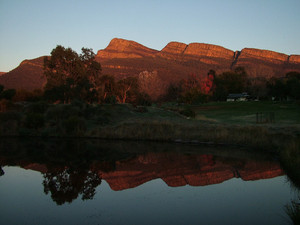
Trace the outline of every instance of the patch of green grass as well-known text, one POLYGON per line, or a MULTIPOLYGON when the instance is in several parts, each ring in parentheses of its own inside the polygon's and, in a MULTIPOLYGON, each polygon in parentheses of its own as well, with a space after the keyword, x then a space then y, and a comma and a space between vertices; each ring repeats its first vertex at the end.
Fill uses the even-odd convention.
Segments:
POLYGON ((219 102, 209 103, 197 106, 193 106, 193 108, 196 113, 196 118, 201 119, 203 118, 221 123, 236 124, 252 124, 256 123, 256 113, 261 113, 265 114, 273 112, 275 117, 275 124, 300 124, 300 105, 296 103, 292 102, 257 102, 253 101, 251 102, 219 102))

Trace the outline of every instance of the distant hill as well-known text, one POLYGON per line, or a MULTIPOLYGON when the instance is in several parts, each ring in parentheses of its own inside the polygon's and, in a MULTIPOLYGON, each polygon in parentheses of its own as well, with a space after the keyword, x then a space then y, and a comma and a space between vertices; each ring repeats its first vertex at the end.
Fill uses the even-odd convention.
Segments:
MULTIPOLYGON (((96 60, 102 64, 103 74, 109 74, 115 76, 117 80, 129 76, 138 76, 141 81, 143 87, 152 97, 156 97, 164 92, 167 86, 171 83, 175 83, 192 74, 196 74, 205 77, 210 68, 214 70, 219 74, 225 71, 231 70, 240 66, 244 67, 250 77, 281 77, 290 71, 300 71, 300 55, 287 55, 273 51, 249 48, 245 48, 240 51, 233 51, 220 46, 200 43, 195 43, 187 44, 176 42, 170 42, 160 51, 149 48, 133 41, 115 38, 109 44, 106 48, 97 52, 96 60)), ((15 69, 5 74, 0 77, 0 83, 10 88, 20 88, 30 90, 42 87, 46 81, 43 75, 43 57, 30 60, 25 60, 15 69)))
POLYGON ((35 59, 22 61, 20 65, 11 71, 6 73, 1 76, 0 77, 0 84, 4 85, 6 89, 7 88, 11 88, 28 90, 32 90, 42 88, 46 81, 46 80, 43 74, 43 58, 45 57, 40 57, 35 59))

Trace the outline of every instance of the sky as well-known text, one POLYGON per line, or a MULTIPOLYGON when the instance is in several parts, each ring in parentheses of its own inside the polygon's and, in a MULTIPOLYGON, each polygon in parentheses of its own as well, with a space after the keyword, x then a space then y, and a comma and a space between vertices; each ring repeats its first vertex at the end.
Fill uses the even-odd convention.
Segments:
POLYGON ((219 45, 234 51, 241 50, 246 47, 271 50, 287 54, 300 54, 300 0, 188 0, 73 0, 0 0, 0 72, 7 72, 15 68, 25 59, 31 59, 50 54, 52 49, 59 45, 70 47, 79 53, 82 47, 92 48, 95 53, 99 50, 105 48, 114 37, 132 40, 151 48, 160 50, 171 41, 176 41, 188 44, 194 42, 205 43, 219 45))

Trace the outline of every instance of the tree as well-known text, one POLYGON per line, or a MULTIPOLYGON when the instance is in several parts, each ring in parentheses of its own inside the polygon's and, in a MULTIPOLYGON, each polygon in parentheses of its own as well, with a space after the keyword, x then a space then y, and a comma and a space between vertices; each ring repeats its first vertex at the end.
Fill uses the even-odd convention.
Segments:
POLYGON ((287 88, 286 84, 286 80, 283 78, 277 78, 273 77, 267 82, 267 86, 268 90, 270 96, 274 97, 279 100, 283 100, 286 99, 288 91, 287 88))
POLYGON ((0 99, 12 100, 12 99, 15 95, 16 94, 16 90, 14 89, 5 89, 7 90, 2 90, 4 91, 0 92, 0 99))
POLYGON ((131 102, 135 102, 139 93, 139 89, 138 80, 136 77, 127 77, 127 78, 120 80, 117 84, 117 100, 122 103, 131 102), (128 100, 129 98, 129 102, 128 100))
POLYGON ((225 72, 215 78, 215 91, 214 96, 216 100, 226 100, 227 97, 229 93, 240 93, 245 91, 247 86, 247 74, 243 68, 242 67, 238 67, 234 70, 236 71, 231 71, 225 72))
POLYGON ((249 95, 254 97, 257 99, 262 99, 266 98, 268 94, 267 91, 267 79, 264 77, 254 77, 256 78, 249 79, 249 84, 247 88, 247 91, 249 95))
POLYGON ((286 89, 288 93, 287 93, 291 98, 298 99, 299 101, 300 97, 300 73, 298 72, 290 72, 286 74, 286 80, 287 78, 286 85, 286 89))
POLYGON ((68 103, 74 99, 79 99, 87 101, 93 101, 96 93, 99 80, 99 76, 101 72, 101 65, 95 61, 95 55, 92 50, 93 49, 82 48, 82 53, 78 54, 70 48, 65 48, 59 45, 54 49, 52 50, 50 58, 45 56, 44 61, 44 73, 46 77, 47 81, 45 88, 45 96, 52 101, 57 100, 68 103))
POLYGON ((99 82, 100 80, 100 85, 97 86, 99 87, 97 91, 99 97, 103 102, 107 102, 107 100, 113 98, 113 97, 115 94, 116 85, 114 77, 110 75, 104 75, 100 77, 99 82))

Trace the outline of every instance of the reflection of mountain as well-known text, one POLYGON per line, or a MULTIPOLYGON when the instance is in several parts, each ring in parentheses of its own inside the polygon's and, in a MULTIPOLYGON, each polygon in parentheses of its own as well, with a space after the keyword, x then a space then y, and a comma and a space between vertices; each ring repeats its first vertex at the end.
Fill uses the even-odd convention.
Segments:
POLYGON ((266 161, 256 162, 252 160, 237 160, 215 157, 212 155, 187 155, 167 153, 149 153, 145 155, 140 155, 133 159, 126 161, 116 162, 116 168, 114 171, 106 172, 98 171, 100 177, 107 181, 113 190, 121 190, 138 186, 146 182, 154 179, 161 178, 168 186, 175 187, 186 185, 199 186, 221 183, 222 182, 235 177, 239 177, 245 180, 255 180, 275 177, 283 174, 279 164, 275 162, 266 161))
POLYGON ((200 146, 185 146, 166 144, 141 144, 131 143, 127 144, 103 143, 96 143, 66 142, 60 142, 54 143, 43 143, 23 145, 7 142, 0 146, 0 165, 4 166, 8 165, 12 165, 41 172, 44 177, 44 190, 46 194, 51 193, 51 197, 57 204, 61 204, 72 201, 81 195, 82 199, 90 199, 94 197, 96 187, 101 184, 102 178, 110 185, 111 189, 116 191, 136 187, 146 182, 159 178, 163 180, 169 187, 175 187, 187 185, 200 186, 220 183, 235 177, 245 180, 255 180, 275 177, 283 174, 278 162, 269 160, 264 156, 257 160, 257 156, 253 157, 240 157, 241 153, 237 154, 233 154, 234 150, 229 151, 230 157, 223 155, 228 150, 222 149, 223 156, 219 156, 211 154, 211 149, 206 147, 206 151, 200 146), (172 149, 172 151, 165 151, 164 149, 172 149), (12 146, 18 146, 19 150, 12 146), (63 146, 60 150, 57 146, 63 146), (196 153, 201 150, 202 154, 196 153))

